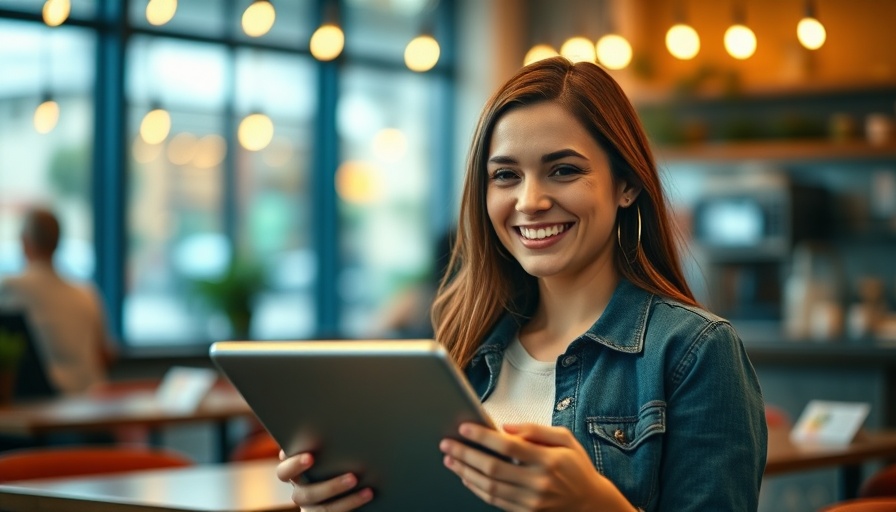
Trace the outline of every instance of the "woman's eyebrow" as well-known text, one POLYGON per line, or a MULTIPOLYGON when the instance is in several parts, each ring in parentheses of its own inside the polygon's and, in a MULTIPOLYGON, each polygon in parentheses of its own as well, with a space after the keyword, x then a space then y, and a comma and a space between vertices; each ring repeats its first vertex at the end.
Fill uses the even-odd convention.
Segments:
POLYGON ((576 157, 584 159, 586 158, 585 156, 572 149, 564 149, 558 151, 552 152, 545 155, 541 159, 543 163, 545 163, 557 160, 568 157, 576 157))
MULTIPOLYGON (((568 157, 575 157, 585 159, 585 156, 572 149, 563 149, 543 155, 541 159, 543 163, 551 162, 557 160, 568 157)), ((510 156, 500 155, 494 155, 488 159, 488 163, 503 164, 514 164, 518 163, 517 160, 510 156)))

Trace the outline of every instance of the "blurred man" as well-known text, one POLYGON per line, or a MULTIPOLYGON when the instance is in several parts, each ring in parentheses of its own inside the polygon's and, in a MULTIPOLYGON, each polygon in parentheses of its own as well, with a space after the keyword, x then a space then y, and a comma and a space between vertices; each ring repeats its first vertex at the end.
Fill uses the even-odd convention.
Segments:
POLYGON ((0 303, 5 307, 13 307, 24 311, 51 384, 62 394, 79 394, 105 381, 107 369, 115 354, 114 346, 107 333, 103 304, 96 290, 91 286, 72 284, 57 274, 53 264, 53 257, 60 238, 60 224, 52 212, 43 208, 34 208, 25 215, 21 236, 22 249, 27 263, 25 271, 20 275, 0 280, 0 303))

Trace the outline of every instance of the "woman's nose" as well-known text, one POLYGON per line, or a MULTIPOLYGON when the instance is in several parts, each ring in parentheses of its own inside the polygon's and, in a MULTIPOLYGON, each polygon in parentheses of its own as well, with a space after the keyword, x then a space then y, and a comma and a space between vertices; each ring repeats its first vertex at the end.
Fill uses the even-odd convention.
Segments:
POLYGON ((552 205, 552 201, 548 192, 543 185, 536 180, 524 180, 520 189, 520 195, 517 200, 516 210, 522 213, 530 214, 550 209, 552 205))

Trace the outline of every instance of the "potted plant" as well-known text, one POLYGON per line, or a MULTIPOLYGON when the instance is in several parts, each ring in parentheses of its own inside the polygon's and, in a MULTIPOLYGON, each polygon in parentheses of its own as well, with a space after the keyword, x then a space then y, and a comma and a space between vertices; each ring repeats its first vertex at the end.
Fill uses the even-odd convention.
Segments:
POLYGON ((263 268, 243 257, 234 257, 221 275, 216 279, 198 280, 194 282, 194 287, 199 296, 210 306, 224 314, 229 321, 232 331, 232 335, 236 338, 244 339, 248 338, 251 323, 253 303, 257 295, 265 286, 263 268))

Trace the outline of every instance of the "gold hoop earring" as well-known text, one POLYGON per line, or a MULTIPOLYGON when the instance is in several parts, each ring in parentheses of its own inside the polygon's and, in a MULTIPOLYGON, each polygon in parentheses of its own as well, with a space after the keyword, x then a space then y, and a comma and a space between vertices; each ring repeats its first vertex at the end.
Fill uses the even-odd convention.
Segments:
MULTIPOLYGON (((635 250, 635 255, 640 249, 641 236, 642 228, 642 222, 641 218, 640 209, 636 204, 637 222, 637 240, 635 250)), ((619 246, 621 250, 625 253, 625 249, 621 241, 621 219, 617 224, 617 241, 619 246)))

